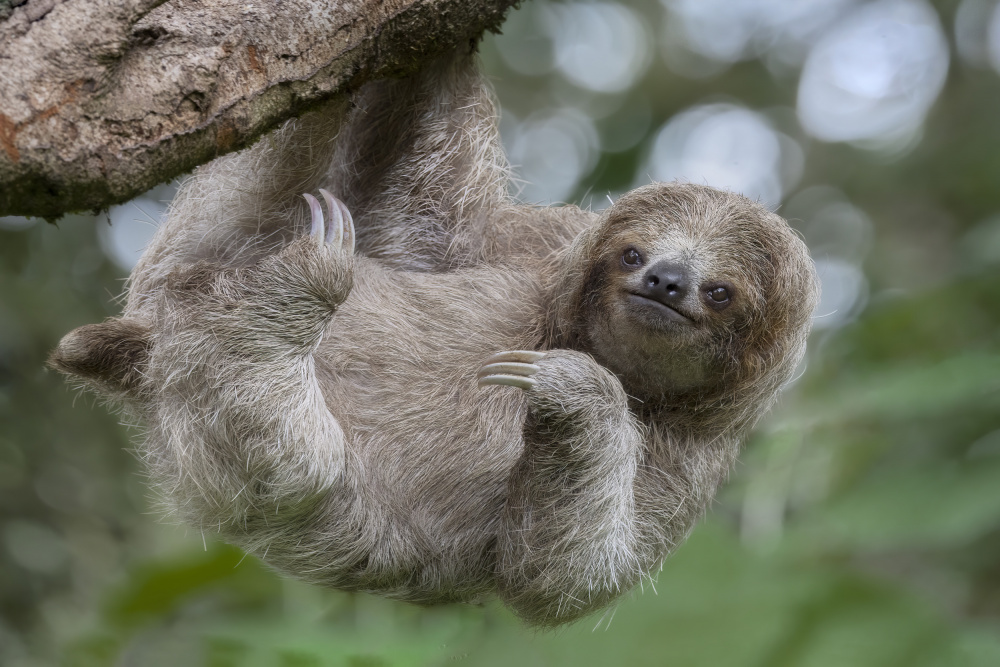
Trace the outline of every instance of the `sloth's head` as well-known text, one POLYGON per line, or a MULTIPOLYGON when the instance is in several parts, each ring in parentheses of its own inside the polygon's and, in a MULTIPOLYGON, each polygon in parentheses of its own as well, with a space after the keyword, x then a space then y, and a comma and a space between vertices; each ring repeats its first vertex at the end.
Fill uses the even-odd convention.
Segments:
POLYGON ((720 402, 744 400, 735 394, 774 395, 801 358, 818 292, 814 266, 803 243, 780 216, 742 196, 695 184, 653 184, 627 193, 605 212, 597 226, 584 234, 574 245, 575 318, 571 326, 577 343, 618 374, 631 392, 646 397, 662 395, 672 402, 720 406, 720 402))

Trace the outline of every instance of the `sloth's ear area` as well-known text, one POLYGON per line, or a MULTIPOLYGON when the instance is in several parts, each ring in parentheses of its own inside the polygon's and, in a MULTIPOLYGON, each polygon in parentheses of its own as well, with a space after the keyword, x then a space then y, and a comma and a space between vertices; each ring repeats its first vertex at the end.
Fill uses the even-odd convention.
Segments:
POLYGON ((113 318, 102 323, 85 325, 76 329, 65 335, 48 359, 48 366, 90 385, 96 385, 103 393, 135 395, 139 393, 151 343, 149 328, 133 319, 113 318))

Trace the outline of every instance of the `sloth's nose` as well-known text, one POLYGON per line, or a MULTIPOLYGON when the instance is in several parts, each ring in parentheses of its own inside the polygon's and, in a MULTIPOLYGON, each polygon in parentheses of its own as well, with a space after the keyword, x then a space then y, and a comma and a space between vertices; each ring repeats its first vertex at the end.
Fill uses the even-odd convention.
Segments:
POLYGON ((648 269, 643 278, 645 290, 648 296, 664 303, 677 303, 683 300, 688 291, 690 280, 684 265, 663 260, 656 263, 648 269))

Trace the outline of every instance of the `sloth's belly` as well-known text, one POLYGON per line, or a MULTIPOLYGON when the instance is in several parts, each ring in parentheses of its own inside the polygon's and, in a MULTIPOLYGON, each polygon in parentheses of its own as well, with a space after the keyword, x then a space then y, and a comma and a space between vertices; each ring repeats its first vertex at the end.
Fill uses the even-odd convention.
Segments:
POLYGON ((524 401, 518 389, 495 387, 478 390, 474 380, 450 393, 417 382, 386 397, 381 392, 361 391, 349 377, 338 382, 335 394, 352 393, 356 400, 343 402, 333 413, 343 415, 348 452, 347 476, 365 508, 365 542, 370 545, 363 568, 352 574, 349 589, 374 590, 391 597, 423 603, 476 600, 492 589, 496 562, 495 545, 507 499, 507 481, 523 450, 524 401))
POLYGON ((501 350, 533 348, 539 343, 524 301, 504 289, 504 279, 494 273, 491 289, 477 292, 452 284, 408 289, 405 279, 389 287, 359 279, 352 294, 338 310, 316 356, 317 375, 328 406, 346 433, 350 482, 368 506, 371 552, 353 587, 363 589, 377 585, 382 593, 417 601, 441 601, 426 596, 454 595, 466 600, 476 597, 493 577, 494 541, 505 505, 510 472, 522 454, 526 403, 520 390, 509 387, 477 387, 476 372, 487 357, 501 350))

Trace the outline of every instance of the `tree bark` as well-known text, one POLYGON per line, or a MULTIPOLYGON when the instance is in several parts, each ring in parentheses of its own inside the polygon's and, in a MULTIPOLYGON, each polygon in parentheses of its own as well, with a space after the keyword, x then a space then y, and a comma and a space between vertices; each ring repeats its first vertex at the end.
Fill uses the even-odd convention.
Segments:
POLYGON ((514 0, 0 0, 0 214, 57 217, 69 211, 102 209, 127 200, 220 155, 243 148, 280 123, 325 100, 352 91, 367 80, 410 73, 431 56, 477 38, 486 29, 496 29, 514 0))

